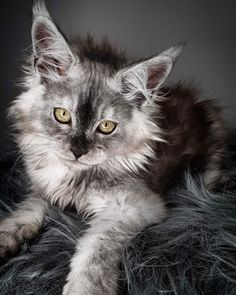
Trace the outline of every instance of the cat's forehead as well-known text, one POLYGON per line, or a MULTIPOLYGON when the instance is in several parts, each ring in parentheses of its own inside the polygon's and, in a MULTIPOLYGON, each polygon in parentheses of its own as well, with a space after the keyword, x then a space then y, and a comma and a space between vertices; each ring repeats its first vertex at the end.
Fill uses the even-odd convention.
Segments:
POLYGON ((121 104, 121 93, 119 88, 119 84, 115 76, 109 75, 109 71, 107 71, 105 67, 95 64, 91 64, 85 68, 78 67, 78 74, 73 76, 68 79, 63 80, 59 81, 55 81, 47 86, 46 97, 53 97, 57 100, 70 100, 74 104, 81 106, 82 105, 90 105, 96 107, 104 104, 108 106, 108 105, 112 105, 116 106, 119 102, 119 100, 121 104))

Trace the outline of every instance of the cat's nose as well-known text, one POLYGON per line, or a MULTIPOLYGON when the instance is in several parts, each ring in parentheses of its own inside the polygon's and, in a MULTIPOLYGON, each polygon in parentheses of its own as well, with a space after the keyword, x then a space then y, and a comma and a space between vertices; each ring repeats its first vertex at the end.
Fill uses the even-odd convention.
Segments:
POLYGON ((76 159, 80 158, 82 155, 87 154, 88 150, 88 149, 79 148, 75 147, 71 147, 71 150, 74 155, 76 159))
POLYGON ((71 140, 71 144, 70 147, 72 152, 74 155, 76 159, 80 158, 81 156, 88 153, 89 149, 89 143, 85 136, 86 135, 76 135, 78 136, 74 136, 71 140))
POLYGON ((74 155, 76 159, 76 160, 82 156, 82 154, 81 153, 77 153, 72 151, 72 152, 74 155))

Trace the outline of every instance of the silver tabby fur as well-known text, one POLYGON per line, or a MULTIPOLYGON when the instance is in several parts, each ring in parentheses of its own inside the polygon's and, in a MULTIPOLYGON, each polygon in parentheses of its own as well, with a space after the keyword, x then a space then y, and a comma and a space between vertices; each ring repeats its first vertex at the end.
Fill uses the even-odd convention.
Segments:
POLYGON ((25 90, 14 102, 10 110, 10 116, 14 119, 17 132, 16 139, 22 153, 28 174, 31 180, 31 193, 15 212, 0 223, 0 257, 14 253, 25 239, 31 238, 36 235, 42 224, 48 207, 48 201, 63 209, 67 206, 75 206, 78 212, 89 219, 90 226, 78 242, 76 251, 71 263, 66 285, 63 290, 63 295, 117 295, 120 257, 124 243, 148 225, 161 222, 167 215, 164 203, 160 196, 148 187, 142 173, 155 158, 154 146, 156 142, 165 142, 155 119, 158 112, 156 101, 164 99, 158 95, 158 90, 167 77, 181 49, 174 46, 155 57, 130 65, 121 57, 117 64, 99 61, 83 56, 73 42, 68 43, 53 22, 44 5, 39 3, 34 6, 34 19, 32 29, 33 55, 27 68, 24 84, 25 90), (54 108, 66 108, 71 114, 71 124, 61 124, 54 119, 54 108), (97 132, 97 127, 104 120, 111 120, 118 124, 113 134, 105 135, 97 132))
POLYGON ((68 205, 74 205, 80 213, 85 216, 93 216, 89 220, 90 227, 78 243, 76 252, 71 262, 71 269, 62 295, 116 294, 118 285, 119 263, 123 244, 146 226, 161 221, 166 215, 165 207, 160 197, 149 189, 139 175, 139 171, 154 157, 152 146, 155 141, 162 141, 160 131, 153 121, 153 103, 157 98, 157 90, 170 72, 172 65, 180 50, 179 48, 172 48, 151 59, 132 66, 124 66, 115 71, 108 65, 80 58, 79 54, 73 49, 73 45, 69 46, 53 22, 43 4, 37 4, 34 8, 34 20, 32 29, 33 51, 32 63, 28 66, 24 85, 26 89, 15 101, 10 109, 10 115, 14 118, 17 134, 16 139, 24 158, 25 164, 32 183, 31 193, 15 212, 3 221, 0 226, 0 255, 5 256, 15 252, 24 239, 33 237, 38 231, 44 219, 48 201, 63 208, 68 205), (54 107, 62 107, 70 111, 72 118, 71 124, 61 124, 55 120, 53 113, 54 107), (111 135, 105 135, 97 132, 97 125, 104 120, 111 120, 117 123, 117 127, 111 135), (76 159, 72 151, 79 148, 80 157, 76 159), (154 73, 156 78, 149 81, 149 76, 154 73))

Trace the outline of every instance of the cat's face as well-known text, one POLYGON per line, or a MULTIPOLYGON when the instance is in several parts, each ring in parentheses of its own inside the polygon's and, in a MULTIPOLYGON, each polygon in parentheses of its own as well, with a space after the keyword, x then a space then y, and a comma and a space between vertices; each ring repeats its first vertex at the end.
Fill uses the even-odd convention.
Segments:
MULTIPOLYGON (((34 67, 32 64, 25 82, 27 89, 14 104, 10 111, 15 117, 17 127, 20 132, 18 139, 19 144, 24 154, 35 161, 35 166, 46 165, 48 161, 61 163, 75 170, 87 169, 99 165, 105 167, 134 170, 143 165, 152 154, 150 143, 154 140, 160 140, 159 128, 153 122, 153 108, 157 106, 154 102, 158 88, 170 72, 174 60, 179 53, 180 48, 172 48, 158 56, 131 66, 122 65, 115 69, 112 60, 108 62, 88 54, 82 56, 82 52, 77 52, 69 45, 53 23, 45 8, 38 6, 35 10, 35 16, 32 31, 34 54, 34 67)), ((98 49, 97 55, 104 54, 98 49)))
POLYGON ((123 95, 117 79, 108 76, 105 72, 106 69, 102 66, 98 66, 95 70, 87 64, 87 66, 77 65, 78 74, 74 77, 66 80, 49 82, 45 84, 43 94, 40 99, 33 104, 31 111, 35 121, 35 126, 40 126, 39 132, 51 142, 49 146, 57 157, 67 165, 77 168, 84 168, 103 163, 109 160, 122 159, 133 157, 144 149, 146 144, 154 135, 149 130, 146 122, 146 118, 141 110, 134 103, 127 100, 123 95))

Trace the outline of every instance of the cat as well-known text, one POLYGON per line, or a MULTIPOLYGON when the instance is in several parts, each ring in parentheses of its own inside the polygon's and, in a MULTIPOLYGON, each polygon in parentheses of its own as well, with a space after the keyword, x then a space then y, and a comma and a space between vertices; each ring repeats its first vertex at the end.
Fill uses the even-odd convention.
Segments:
POLYGON ((43 3, 38 1, 33 8, 32 40, 33 52, 26 67, 23 93, 12 104, 8 113, 14 122, 16 141, 20 149, 31 184, 31 189, 29 194, 16 210, 0 223, 0 257, 6 257, 14 254, 25 239, 30 239, 38 233, 50 203, 59 206, 62 210, 69 206, 74 206, 80 215, 87 220, 89 227, 78 242, 63 291, 63 295, 86 295, 117 294, 119 285, 119 263, 124 244, 133 236, 149 225, 161 222, 168 214, 164 196, 178 180, 178 176, 186 169, 203 174, 207 186, 211 187, 223 178, 223 157, 225 137, 226 132, 220 116, 220 110, 210 101, 200 101, 198 93, 193 89, 178 85, 168 87, 163 85, 181 51, 181 47, 174 46, 151 58, 130 62, 106 41, 98 45, 90 37, 83 39, 76 37, 67 41, 54 23, 43 3))

